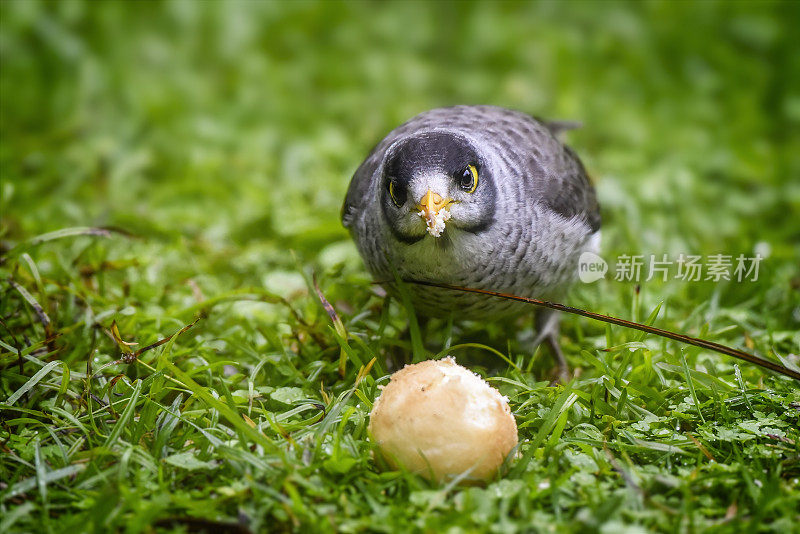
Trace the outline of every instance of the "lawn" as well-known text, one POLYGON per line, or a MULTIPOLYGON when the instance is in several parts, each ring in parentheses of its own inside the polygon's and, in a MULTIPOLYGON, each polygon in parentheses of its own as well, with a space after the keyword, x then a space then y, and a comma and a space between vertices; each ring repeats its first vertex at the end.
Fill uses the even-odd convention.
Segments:
POLYGON ((800 391, 796 381, 718 354, 571 315, 563 318, 561 343, 576 377, 565 383, 551 383, 553 360, 546 350, 529 350, 530 316, 505 324, 436 319, 422 323, 421 345, 412 346, 409 320, 415 312, 384 296, 372 282, 338 215, 350 177, 373 145, 393 127, 422 110, 453 104, 496 104, 555 119, 579 120, 584 126, 566 135, 594 179, 603 213, 602 257, 610 263, 606 279, 575 286, 565 304, 640 321, 739 348, 796 368, 800 359, 800 3, 608 3, 592 2, 483 3, 193 2, 43 2, 7 0, 0 7, 0 532, 330 532, 800 532, 800 391), (508 396, 519 430, 519 453, 496 479, 483 486, 439 486, 407 472, 378 469, 366 430, 370 408, 395 365, 410 361, 450 353, 508 396), (672 263, 666 276, 647 276, 649 261, 664 256, 731 257, 731 279, 683 280, 672 263), (641 280, 617 280, 619 257, 639 255, 646 261, 641 280), (762 256, 757 277, 734 277, 735 258, 762 256), (320 294, 334 306, 335 321, 325 312, 320 294))

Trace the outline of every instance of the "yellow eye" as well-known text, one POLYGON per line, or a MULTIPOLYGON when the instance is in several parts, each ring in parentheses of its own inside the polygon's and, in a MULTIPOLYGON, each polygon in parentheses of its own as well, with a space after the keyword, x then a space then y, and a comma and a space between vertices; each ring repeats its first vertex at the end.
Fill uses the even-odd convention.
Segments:
POLYGON ((472 194, 477 188, 479 178, 477 169, 475 165, 468 165, 462 172, 459 178, 459 186, 465 191, 472 194))
POLYGON ((396 194, 394 182, 390 180, 389 182, 389 186, 388 188, 390 196, 393 202, 397 207, 401 207, 405 200, 404 198, 402 203, 396 194))

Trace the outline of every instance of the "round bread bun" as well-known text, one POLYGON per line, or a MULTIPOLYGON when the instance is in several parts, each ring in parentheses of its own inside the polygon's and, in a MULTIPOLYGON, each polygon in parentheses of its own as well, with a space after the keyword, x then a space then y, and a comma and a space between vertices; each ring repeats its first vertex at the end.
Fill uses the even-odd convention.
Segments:
POLYGON ((390 380, 375 403, 370 416, 369 432, 384 459, 395 468, 401 466, 426 478, 442 482, 465 473, 464 481, 485 481, 495 476, 504 460, 518 442, 516 422, 510 410, 507 399, 476 374, 457 364, 451 356, 438 361, 430 360, 407 366, 392 375, 390 380))

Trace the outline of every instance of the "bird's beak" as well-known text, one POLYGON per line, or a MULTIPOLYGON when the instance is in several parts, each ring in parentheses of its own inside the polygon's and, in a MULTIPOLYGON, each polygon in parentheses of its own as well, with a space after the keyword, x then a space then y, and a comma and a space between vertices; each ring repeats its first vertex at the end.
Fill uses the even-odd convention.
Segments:
POLYGON ((451 217, 448 208, 454 201, 450 198, 445 198, 429 189, 425 195, 421 198, 418 207, 420 216, 426 220, 428 232, 435 237, 439 237, 444 229, 444 223, 451 217))

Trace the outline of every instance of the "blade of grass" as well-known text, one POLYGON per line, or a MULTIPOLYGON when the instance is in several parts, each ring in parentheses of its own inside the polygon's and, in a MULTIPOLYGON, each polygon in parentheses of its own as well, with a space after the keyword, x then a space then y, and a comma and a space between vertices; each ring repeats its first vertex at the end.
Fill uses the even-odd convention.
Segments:
POLYGON ((695 390, 694 384, 688 364, 683 350, 680 351, 681 362, 688 387, 694 403, 696 409, 700 418, 704 423, 706 422, 702 413, 701 407, 695 390))
POLYGON ((121 435, 122 431, 126 428, 128 421, 132 416, 136 406, 142 386, 143 382, 142 380, 137 380, 129 399, 129 401, 108 437, 105 441, 103 446, 110 449, 116 439, 121 435))
POLYGON ((395 279, 395 287, 400 295, 402 304, 405 311, 408 322, 410 337, 411 337, 412 353, 413 357, 412 362, 417 363, 426 359, 428 355, 423 346, 421 331, 419 326, 418 319, 413 306, 410 294, 406 285, 401 279, 397 272, 393 267, 393 272, 395 279))
POLYGON ((31 389, 43 378, 55 368, 63 363, 59 361, 52 361, 47 364, 30 378, 27 382, 10 396, 6 402, 8 405, 12 405, 31 389))
POLYGON ((164 366, 171 372, 195 395, 206 404, 215 409, 235 428, 240 431, 253 442, 262 446, 266 450, 273 451, 280 451, 281 456, 284 457, 282 451, 266 437, 247 424, 240 414, 228 406, 212 396, 207 390, 196 382, 186 373, 180 369, 171 362, 164 360, 164 366))
POLYGON ((475 348, 489 352, 498 356, 516 370, 521 371, 519 367, 505 355, 499 351, 489 346, 477 343, 464 343, 448 347, 436 354, 432 359, 439 359, 447 355, 451 352, 469 348, 475 348))
POLYGON ((529 443, 526 451, 523 456, 517 464, 512 470, 511 476, 519 476, 525 469, 538 448, 545 439, 552 431, 562 413, 566 412, 578 399, 578 396, 567 387, 558 397, 545 418, 536 435, 529 443))

